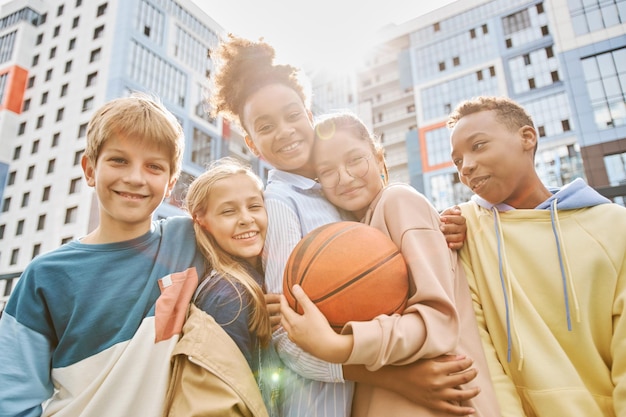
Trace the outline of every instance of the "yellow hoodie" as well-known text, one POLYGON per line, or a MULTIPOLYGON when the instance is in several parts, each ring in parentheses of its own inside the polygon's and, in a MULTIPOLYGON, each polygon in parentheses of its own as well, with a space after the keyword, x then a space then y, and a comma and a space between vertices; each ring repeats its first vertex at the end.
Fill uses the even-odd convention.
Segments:
POLYGON ((471 289, 477 320, 503 416, 538 416, 543 417, 566 416, 626 416, 626 246, 626 209, 607 201, 579 179, 534 210, 512 209, 504 212, 502 207, 491 207, 479 197, 461 206, 468 225, 468 239, 460 253, 471 289))

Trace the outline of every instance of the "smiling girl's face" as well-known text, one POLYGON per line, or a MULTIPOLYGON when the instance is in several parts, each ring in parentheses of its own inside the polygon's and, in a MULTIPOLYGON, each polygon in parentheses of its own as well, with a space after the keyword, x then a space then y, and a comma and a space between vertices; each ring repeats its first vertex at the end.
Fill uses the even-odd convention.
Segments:
POLYGON ((357 219, 361 219, 365 214, 370 204, 382 189, 384 185, 381 175, 383 164, 379 156, 375 154, 373 147, 370 141, 356 136, 351 129, 338 127, 330 137, 317 138, 313 151, 314 166, 318 177, 321 181, 323 191, 327 199, 335 205, 354 214, 357 219))
POLYGON ((247 134, 246 139, 247 145, 256 155, 260 156, 275 168, 307 177, 314 178, 314 173, 310 160, 314 137, 312 114, 306 109, 302 100, 294 90, 287 86, 278 83, 264 86, 248 97, 243 108, 242 119, 247 134))
POLYGON ((219 180, 212 187, 208 205, 203 215, 196 218, 198 223, 211 234, 221 248, 232 255, 246 260, 252 265, 256 265, 264 244, 268 221, 262 193, 257 182, 242 172, 219 180))

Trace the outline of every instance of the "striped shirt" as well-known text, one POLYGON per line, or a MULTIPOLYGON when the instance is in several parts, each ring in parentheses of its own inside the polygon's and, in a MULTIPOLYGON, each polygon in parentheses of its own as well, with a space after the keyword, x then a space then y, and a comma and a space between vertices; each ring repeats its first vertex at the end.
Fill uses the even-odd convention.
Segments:
MULTIPOLYGON (((277 170, 270 170, 268 178, 268 183, 265 193, 265 203, 268 214, 268 226, 263 257, 266 289, 268 293, 283 293, 283 272, 291 251, 305 234, 316 228, 329 223, 343 220, 338 209, 324 198, 320 185, 313 180, 302 176, 277 170)), ((287 333, 281 328, 273 334, 273 342, 283 362, 286 366, 281 375, 283 386, 282 398, 283 406, 283 417, 348 417, 350 413, 354 383, 343 379, 342 365, 322 361, 305 352, 288 339, 287 333)))

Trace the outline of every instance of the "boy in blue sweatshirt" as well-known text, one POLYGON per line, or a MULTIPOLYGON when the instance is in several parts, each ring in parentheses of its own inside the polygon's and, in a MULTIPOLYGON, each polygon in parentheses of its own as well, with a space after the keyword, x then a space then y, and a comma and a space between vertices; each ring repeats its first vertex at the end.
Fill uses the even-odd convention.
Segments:
POLYGON ((0 323, 0 416, 34 416, 45 415, 66 416, 160 416, 162 412, 169 375, 170 355, 180 333, 189 302, 204 268, 202 256, 197 252, 191 219, 183 216, 153 222, 152 215, 165 197, 169 196, 180 173, 184 143, 183 131, 175 117, 156 101, 146 96, 137 94, 111 101, 96 111, 88 126, 87 143, 82 165, 87 184, 94 188, 99 202, 99 223, 93 231, 33 260, 26 268, 8 302, 0 323))

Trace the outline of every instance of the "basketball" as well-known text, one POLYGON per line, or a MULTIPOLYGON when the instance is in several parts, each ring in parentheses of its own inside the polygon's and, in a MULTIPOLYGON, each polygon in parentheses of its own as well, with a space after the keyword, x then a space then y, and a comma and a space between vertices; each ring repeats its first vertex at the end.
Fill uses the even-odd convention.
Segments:
POLYGON ((347 321, 368 321, 382 314, 389 315, 402 312, 406 306, 409 288, 408 273, 404 258, 392 240, 381 231, 371 226, 356 222, 344 221, 329 224, 315 229, 302 238, 291 253, 284 272, 283 291, 290 306, 299 313, 303 312, 301 306, 295 301, 292 291, 293 284, 299 284, 307 295, 325 316, 334 330, 339 332, 347 321))

